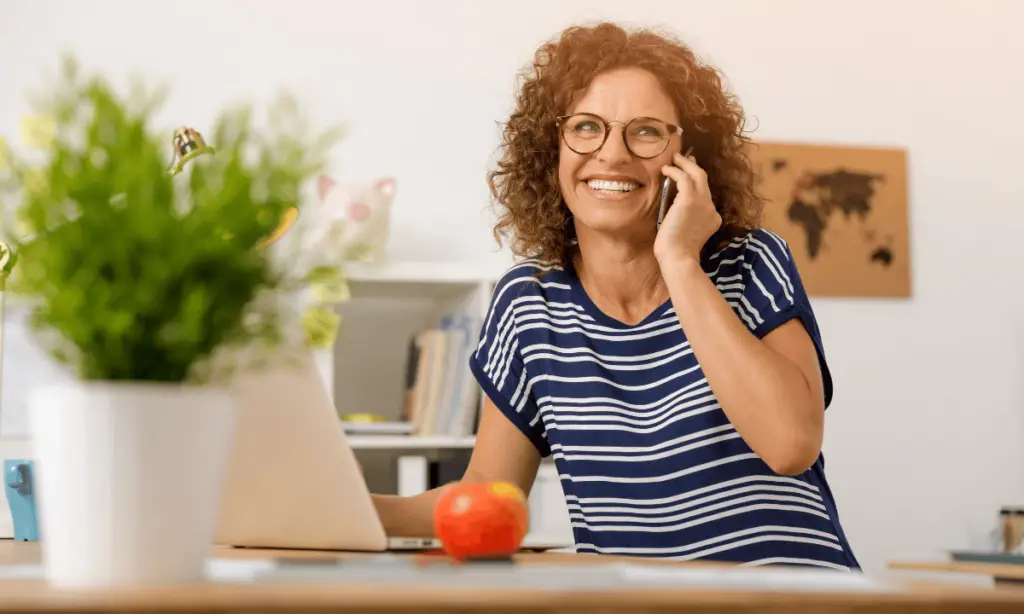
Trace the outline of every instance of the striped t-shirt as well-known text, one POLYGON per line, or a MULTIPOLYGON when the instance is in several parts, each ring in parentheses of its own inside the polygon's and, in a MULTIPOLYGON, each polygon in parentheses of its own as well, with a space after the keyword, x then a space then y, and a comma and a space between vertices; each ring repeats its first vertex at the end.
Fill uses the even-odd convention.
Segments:
MULTIPOLYGON (((721 560, 750 564, 792 564, 844 569, 859 568, 841 527, 832 494, 826 481, 822 456, 807 472, 794 477, 777 475, 745 443, 721 409, 693 353, 669 300, 636 325, 626 325, 606 315, 589 299, 573 270, 524 262, 510 268, 497 284, 470 367, 489 398, 557 467, 571 519, 577 552, 721 560)), ((704 269, 744 324, 759 338, 792 318, 800 318, 817 347, 825 385, 825 406, 832 400, 832 381, 825 361, 819 329, 786 242, 768 230, 756 230, 724 247, 705 261, 704 269)))

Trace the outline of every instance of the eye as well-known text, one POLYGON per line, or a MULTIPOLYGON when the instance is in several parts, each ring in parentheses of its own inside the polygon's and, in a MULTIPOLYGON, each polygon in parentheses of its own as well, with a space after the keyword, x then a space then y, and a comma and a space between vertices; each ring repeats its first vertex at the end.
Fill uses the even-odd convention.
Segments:
POLYGON ((661 138, 665 133, 659 126, 652 124, 643 124, 635 126, 632 132, 634 136, 649 138, 661 138))
POLYGON ((600 134, 603 130, 601 125, 597 122, 592 120, 588 120, 581 120, 574 124, 573 131, 581 135, 594 134, 600 134))
POLYGON ((669 136, 669 130, 663 123, 652 119, 637 120, 629 127, 628 138, 631 143, 636 143, 655 144, 663 142, 669 136))

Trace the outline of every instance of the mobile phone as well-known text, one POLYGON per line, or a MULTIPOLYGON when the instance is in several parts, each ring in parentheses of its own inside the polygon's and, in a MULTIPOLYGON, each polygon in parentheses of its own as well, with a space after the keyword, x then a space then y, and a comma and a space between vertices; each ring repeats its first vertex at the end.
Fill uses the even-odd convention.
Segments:
MULTIPOLYGON (((677 187, 674 180, 666 176, 663 178, 659 194, 659 207, 658 212, 657 227, 660 228, 667 210, 676 195, 677 187)), ((693 150, 692 145, 685 151, 684 156, 690 156, 693 150)))

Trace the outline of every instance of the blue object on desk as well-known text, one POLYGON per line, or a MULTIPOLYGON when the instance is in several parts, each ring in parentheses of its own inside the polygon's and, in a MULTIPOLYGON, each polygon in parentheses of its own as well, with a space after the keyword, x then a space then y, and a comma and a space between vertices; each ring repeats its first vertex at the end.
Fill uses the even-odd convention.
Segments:
POLYGON ((10 507, 14 530, 14 539, 22 541, 39 541, 37 508, 33 480, 33 463, 29 460, 15 460, 4 460, 4 484, 7 500, 10 507))

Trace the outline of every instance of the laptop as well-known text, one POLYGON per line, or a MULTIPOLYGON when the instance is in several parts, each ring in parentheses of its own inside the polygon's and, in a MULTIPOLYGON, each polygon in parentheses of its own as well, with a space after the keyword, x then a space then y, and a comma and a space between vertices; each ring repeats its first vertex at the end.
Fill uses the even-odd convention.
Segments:
MULTIPOLYGON (((384 552, 440 549, 440 540, 413 536, 386 536, 361 470, 311 352, 303 352, 280 366, 267 367, 239 375, 232 384, 238 415, 234 445, 227 464, 216 544, 236 547, 384 552)), ((570 544, 530 536, 522 547, 537 550, 564 548, 570 544)))
POLYGON ((359 551, 417 550, 441 547, 438 539, 387 536, 378 516, 359 465, 310 351, 302 353, 278 366, 269 366, 239 375, 232 385, 238 413, 234 447, 227 464, 216 544, 238 547, 359 551))

